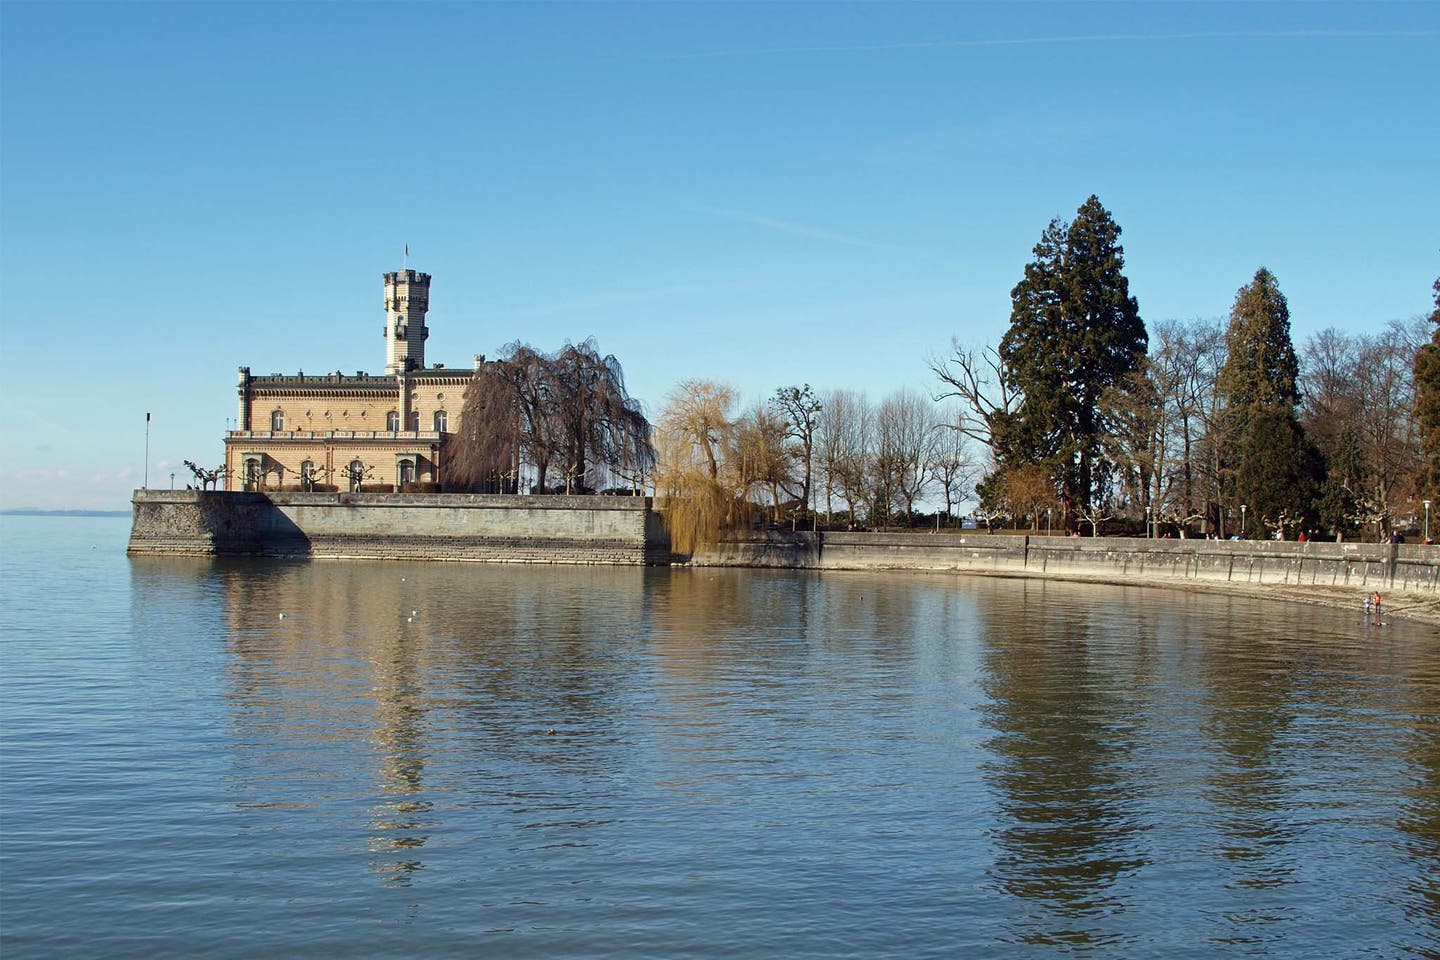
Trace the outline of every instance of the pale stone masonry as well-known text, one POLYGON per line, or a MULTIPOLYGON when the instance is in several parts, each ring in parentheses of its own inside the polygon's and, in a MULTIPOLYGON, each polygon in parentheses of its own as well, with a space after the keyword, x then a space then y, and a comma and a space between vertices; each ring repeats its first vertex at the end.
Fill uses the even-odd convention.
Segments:
POLYGON ((430 275, 408 269, 384 274, 386 366, 384 375, 334 373, 256 376, 246 367, 239 367, 237 424, 225 437, 226 484, 231 491, 308 490, 319 484, 335 484, 343 491, 355 486, 346 469, 357 462, 370 471, 366 484, 391 486, 397 490, 410 483, 444 483, 449 449, 457 432, 465 389, 485 359, 478 355, 470 368, 449 369, 439 364, 426 368, 424 344, 430 333, 425 321, 429 305, 430 275))
POLYGON ((442 494, 249 493, 137 490, 134 495, 132 529, 127 553, 133 556, 236 556, 643 565, 671 562, 668 538, 649 497, 442 494))

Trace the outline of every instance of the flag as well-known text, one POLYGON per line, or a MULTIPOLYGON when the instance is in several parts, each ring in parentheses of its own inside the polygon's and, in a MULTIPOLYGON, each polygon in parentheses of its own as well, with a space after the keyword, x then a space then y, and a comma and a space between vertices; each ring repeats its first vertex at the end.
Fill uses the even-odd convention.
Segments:
POLYGON ((404 254, 407 259, 409 254, 408 247, 408 242, 406 242, 404 248, 404 254))
POLYGON ((151 413, 147 412, 146 417, 147 425, 151 420, 151 413))

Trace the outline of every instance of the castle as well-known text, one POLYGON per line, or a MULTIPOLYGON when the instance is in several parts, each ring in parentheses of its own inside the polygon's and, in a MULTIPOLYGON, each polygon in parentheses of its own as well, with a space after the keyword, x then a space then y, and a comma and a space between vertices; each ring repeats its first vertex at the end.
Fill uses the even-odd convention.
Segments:
POLYGON ((225 436, 225 464, 229 490, 309 490, 334 484, 340 491, 439 484, 445 480, 446 459, 455 438, 465 389, 485 359, 477 355, 472 369, 447 369, 441 364, 426 368, 424 351, 431 276, 406 269, 384 274, 386 363, 384 375, 334 373, 254 376, 248 367, 239 367, 237 425, 225 436))

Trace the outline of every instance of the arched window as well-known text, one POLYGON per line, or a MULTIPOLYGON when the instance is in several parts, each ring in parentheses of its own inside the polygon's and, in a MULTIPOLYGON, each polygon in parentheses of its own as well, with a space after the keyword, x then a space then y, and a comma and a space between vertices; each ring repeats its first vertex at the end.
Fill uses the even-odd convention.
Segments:
POLYGON ((277 432, 285 430, 284 423, 284 415, 283 411, 277 409, 271 413, 271 424, 270 429, 277 432))
POLYGON ((415 411, 411 410, 409 418, 409 425, 407 429, 413 431, 419 431, 420 427, 420 416, 419 411, 415 411))
POLYGON ((347 471, 350 492, 355 492, 360 490, 365 470, 365 466, 361 460, 357 459, 351 462, 347 471))
POLYGON ((387 413, 386 422, 386 430, 392 432, 397 432, 400 428, 400 415, 398 411, 391 411, 387 413))
POLYGON ((313 489, 314 481, 314 474, 315 466, 313 461, 309 460, 304 460, 300 466, 300 486, 302 490, 309 491, 313 489))
POLYGON ((447 432, 447 413, 443 410, 437 410, 434 414, 434 430, 440 432, 447 432))
POLYGON ((401 485, 404 486, 415 482, 415 463, 413 459, 403 459, 399 461, 399 480, 401 485))

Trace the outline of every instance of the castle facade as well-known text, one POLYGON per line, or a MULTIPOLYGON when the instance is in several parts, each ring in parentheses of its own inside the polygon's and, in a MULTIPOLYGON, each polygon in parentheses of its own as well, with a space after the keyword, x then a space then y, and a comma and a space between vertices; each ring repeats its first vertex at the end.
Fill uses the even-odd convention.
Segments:
POLYGON ((424 349, 431 276, 406 268, 384 275, 386 364, 384 375, 334 373, 254 376, 248 367, 239 367, 237 425, 225 436, 225 464, 229 490, 330 489, 430 489, 444 482, 448 456, 457 431, 465 389, 485 359, 477 355, 472 368, 448 369, 440 364, 426 367, 424 349))

